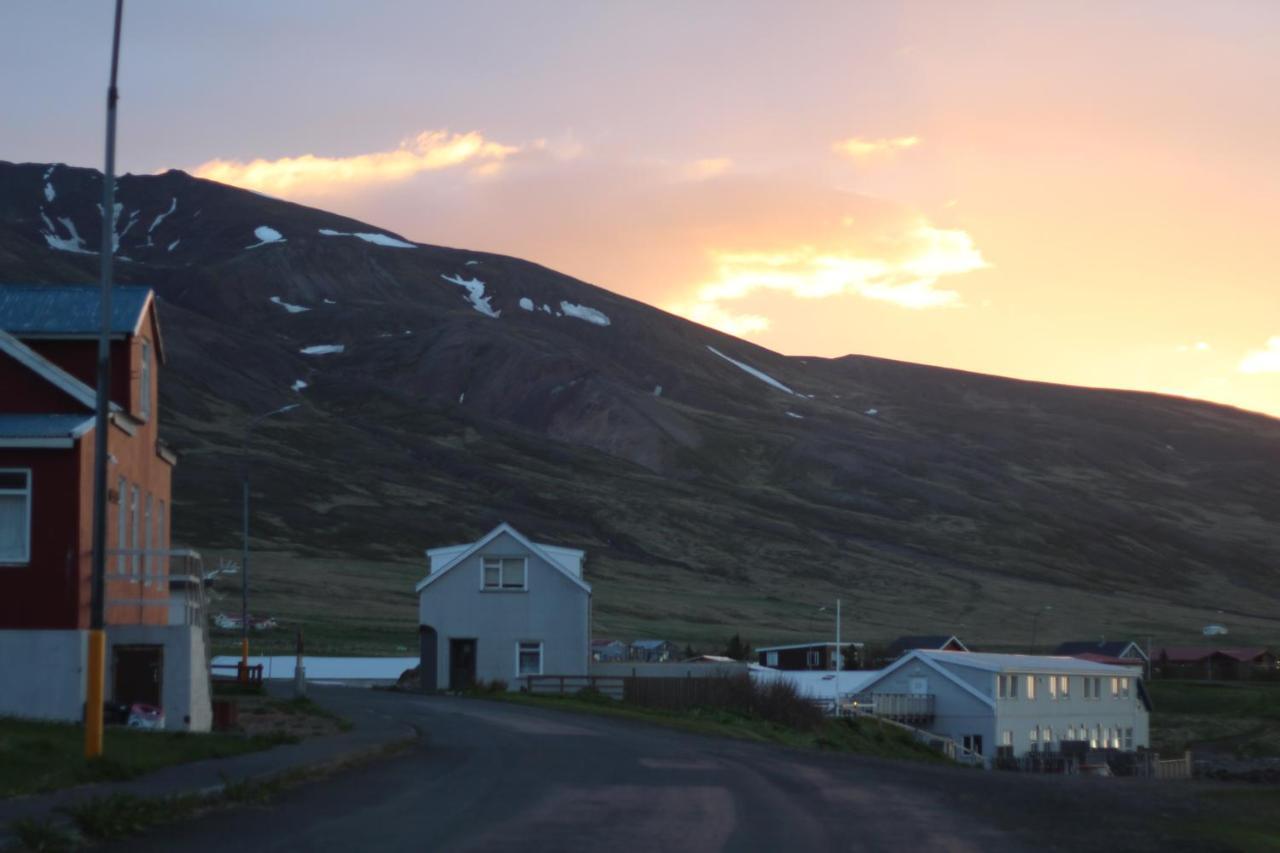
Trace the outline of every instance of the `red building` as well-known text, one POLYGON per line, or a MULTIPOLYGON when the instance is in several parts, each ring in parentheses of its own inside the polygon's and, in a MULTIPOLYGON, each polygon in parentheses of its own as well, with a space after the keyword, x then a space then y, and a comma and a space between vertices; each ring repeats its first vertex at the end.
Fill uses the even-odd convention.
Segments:
MULTIPOLYGON (((77 650, 90 623, 94 432, 100 299, 97 286, 0 285, 0 454, 0 683, 16 679, 35 656, 45 677, 75 664, 83 656, 77 650)), ((145 629, 169 627, 171 473, 176 460, 158 438, 158 387, 164 356, 153 291, 145 287, 117 286, 112 294, 107 526, 106 605, 109 689, 121 702, 153 698, 158 706, 165 675, 182 661, 166 661, 164 657, 188 652, 173 649, 173 636, 145 629)), ((81 695, 69 679, 59 695, 41 693, 39 676, 0 700, 0 714, 57 706, 60 713, 28 715, 68 717, 72 695, 81 695)))

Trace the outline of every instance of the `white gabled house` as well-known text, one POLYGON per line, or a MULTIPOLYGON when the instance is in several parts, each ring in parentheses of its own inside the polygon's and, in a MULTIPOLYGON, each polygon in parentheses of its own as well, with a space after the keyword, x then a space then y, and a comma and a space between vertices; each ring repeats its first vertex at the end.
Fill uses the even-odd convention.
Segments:
POLYGON ((1093 748, 1135 749, 1149 746, 1149 700, 1142 680, 1134 669, 1067 657, 915 650, 904 655, 859 688, 858 703, 878 714, 951 739, 989 761, 999 747, 1010 747, 1014 758, 1030 752, 1059 751, 1062 741, 1087 741, 1093 748))
POLYGON ((462 689, 478 681, 505 681, 510 689, 519 689, 521 677, 533 675, 587 675, 590 657, 591 588, 583 579, 584 551, 532 542, 504 521, 476 542, 426 550, 430 572, 415 586, 420 600, 421 681, 424 690, 462 689))

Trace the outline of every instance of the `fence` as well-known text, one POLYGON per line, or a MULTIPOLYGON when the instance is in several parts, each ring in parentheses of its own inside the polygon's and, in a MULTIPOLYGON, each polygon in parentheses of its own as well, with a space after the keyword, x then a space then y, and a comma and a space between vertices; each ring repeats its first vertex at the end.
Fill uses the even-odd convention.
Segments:
POLYGON ((1152 777, 1159 779, 1192 779, 1192 766, 1191 751, 1186 751, 1182 757, 1177 759, 1161 760, 1157 754, 1153 754, 1149 763, 1152 777))
POLYGON ((870 693, 862 693, 855 698, 858 706, 876 716, 904 722, 929 722, 935 717, 935 696, 930 694, 870 693))
POLYGON ((624 700, 624 684, 628 679, 609 676, 541 675, 543 676, 523 676, 528 693, 547 695, 572 695, 587 689, 594 690, 615 700, 624 700))

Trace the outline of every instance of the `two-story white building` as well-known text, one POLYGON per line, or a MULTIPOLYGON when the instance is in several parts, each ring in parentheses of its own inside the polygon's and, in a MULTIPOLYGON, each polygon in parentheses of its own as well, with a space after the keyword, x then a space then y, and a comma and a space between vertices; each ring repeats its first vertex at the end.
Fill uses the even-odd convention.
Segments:
POLYGON ((917 650, 903 656, 860 688, 857 701, 878 715, 896 719, 945 737, 988 759, 996 754, 996 747, 1011 747, 1014 758, 1030 752, 1058 751, 1062 741, 1087 741, 1092 747, 1131 750, 1149 745, 1149 702, 1139 669, 1066 657, 917 650))
POLYGON ((583 579, 584 551, 532 542, 505 522, 475 542, 426 550, 430 573, 415 586, 420 599, 421 682, 424 690, 462 689, 480 681, 504 681, 513 691, 521 686, 520 678, 531 675, 586 675, 589 666, 591 588, 583 579))

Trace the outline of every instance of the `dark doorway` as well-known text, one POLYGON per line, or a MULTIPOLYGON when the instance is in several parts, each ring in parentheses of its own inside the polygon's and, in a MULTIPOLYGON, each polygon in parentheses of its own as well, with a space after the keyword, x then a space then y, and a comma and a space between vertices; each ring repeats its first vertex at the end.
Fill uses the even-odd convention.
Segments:
POLYGON ((476 675, 476 639, 450 639, 450 674, 449 687, 454 690, 465 689, 474 686, 476 675))
POLYGON ((113 647, 113 700, 118 703, 129 704, 139 703, 161 707, 161 679, 163 664, 163 651, 160 645, 119 645, 113 647))
POLYGON ((419 668, 420 688, 423 692, 434 692, 439 689, 437 648, 438 638, 437 632, 433 627, 421 624, 419 628, 420 640, 420 664, 419 668))

